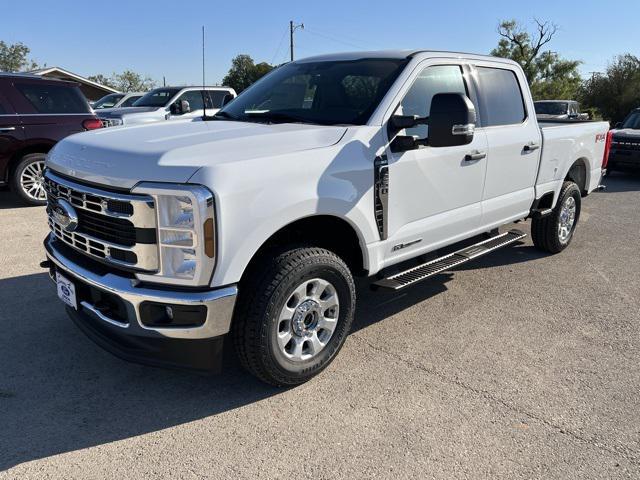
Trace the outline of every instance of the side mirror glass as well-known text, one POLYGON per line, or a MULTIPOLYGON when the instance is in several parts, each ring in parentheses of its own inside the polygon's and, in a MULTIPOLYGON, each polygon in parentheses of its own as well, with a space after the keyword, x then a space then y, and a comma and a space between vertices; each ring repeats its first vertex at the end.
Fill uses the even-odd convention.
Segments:
POLYGON ((475 109, 470 99, 465 95, 458 93, 441 93, 434 96, 432 100, 428 124, 429 126, 429 132, 428 145, 434 147, 441 147, 465 145, 471 143, 474 136, 475 126, 477 121, 475 109))

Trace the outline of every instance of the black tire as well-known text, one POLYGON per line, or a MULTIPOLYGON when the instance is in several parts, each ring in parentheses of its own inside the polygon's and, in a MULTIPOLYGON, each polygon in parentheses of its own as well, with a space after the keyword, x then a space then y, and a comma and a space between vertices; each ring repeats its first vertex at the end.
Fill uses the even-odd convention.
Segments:
POLYGON ((581 193, 579 187, 573 182, 569 181, 565 181, 561 189, 557 203, 551 214, 542 218, 533 218, 531 226, 532 241, 537 248, 544 251, 552 253, 558 253, 565 249, 570 243, 573 237, 579 219, 581 207, 581 193), (571 228, 568 238, 563 241, 560 237, 559 232, 561 213, 562 207, 569 197, 573 197, 575 204, 575 219, 571 228))
POLYGON ((350 330, 354 315, 355 303, 355 286, 351 272, 344 262, 330 250, 314 247, 299 247, 277 251, 264 256, 241 283, 239 296, 233 322, 232 333, 237 354, 243 367, 264 382, 277 386, 293 386, 306 382, 329 365, 341 348, 350 330), (335 330, 323 349, 310 359, 295 362, 288 359, 278 346, 276 337, 280 323, 278 319, 281 310, 292 295, 293 290, 304 282, 318 277, 331 283, 340 301, 335 330))
POLYGON ((46 204, 46 198, 42 199, 36 198, 26 190, 21 181, 23 173, 31 166, 40 162, 44 163, 46 156, 44 153, 34 153, 23 156, 13 171, 11 179, 11 189, 22 201, 30 205, 36 205, 41 206, 46 204))

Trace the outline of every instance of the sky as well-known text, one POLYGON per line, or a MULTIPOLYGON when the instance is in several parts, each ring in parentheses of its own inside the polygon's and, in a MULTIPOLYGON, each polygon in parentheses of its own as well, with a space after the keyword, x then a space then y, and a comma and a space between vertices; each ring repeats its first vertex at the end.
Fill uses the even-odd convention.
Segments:
POLYGON ((289 20, 305 25, 295 33, 295 58, 341 51, 413 48, 488 53, 498 42, 497 25, 501 19, 517 19, 533 29, 532 18, 554 22, 560 28, 548 48, 566 58, 582 60, 581 71, 585 76, 595 71, 602 71, 616 54, 631 53, 640 56, 640 0, 620 0, 610 4, 594 0, 476 1, 466 0, 444 1, 425 0, 383 1, 376 0, 216 1, 111 0, 107 2, 87 2, 63 0, 0 0, 0 40, 11 43, 22 42, 31 48, 31 57, 39 63, 63 68, 84 76, 100 73, 107 75, 129 69, 150 77, 162 85, 164 75, 167 85, 201 84, 202 78, 201 26, 206 28, 205 56, 207 84, 219 83, 229 68, 232 58, 241 53, 249 54, 257 62, 282 63, 289 58, 289 20))

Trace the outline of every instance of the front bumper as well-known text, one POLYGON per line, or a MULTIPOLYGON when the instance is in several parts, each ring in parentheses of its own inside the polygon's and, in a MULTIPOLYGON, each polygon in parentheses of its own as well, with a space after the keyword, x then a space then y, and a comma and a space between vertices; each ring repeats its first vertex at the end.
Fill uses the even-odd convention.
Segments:
POLYGON ((123 359, 152 365, 185 368, 207 371, 217 371, 220 365, 224 335, 229 332, 237 293, 236 285, 206 291, 172 290, 141 285, 137 280, 106 270, 92 268, 85 258, 77 256, 53 236, 49 234, 44 243, 52 279, 57 271, 73 282, 77 291, 78 310, 67 308, 69 315, 86 334, 102 347, 123 359), (203 325, 195 327, 148 327, 141 322, 141 305, 146 302, 163 304, 206 307, 206 315, 203 325), (107 304, 111 305, 108 310, 103 307, 107 304))

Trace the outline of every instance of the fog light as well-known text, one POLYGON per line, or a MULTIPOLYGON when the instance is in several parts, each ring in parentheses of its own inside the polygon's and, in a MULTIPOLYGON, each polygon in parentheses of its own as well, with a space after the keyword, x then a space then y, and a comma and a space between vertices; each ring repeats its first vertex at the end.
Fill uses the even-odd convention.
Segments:
POLYGON ((203 305, 185 305, 165 304, 153 302, 143 302, 140 306, 140 319, 143 325, 147 327, 167 328, 176 327, 184 328, 201 326, 205 323, 207 314, 207 307, 203 305))

